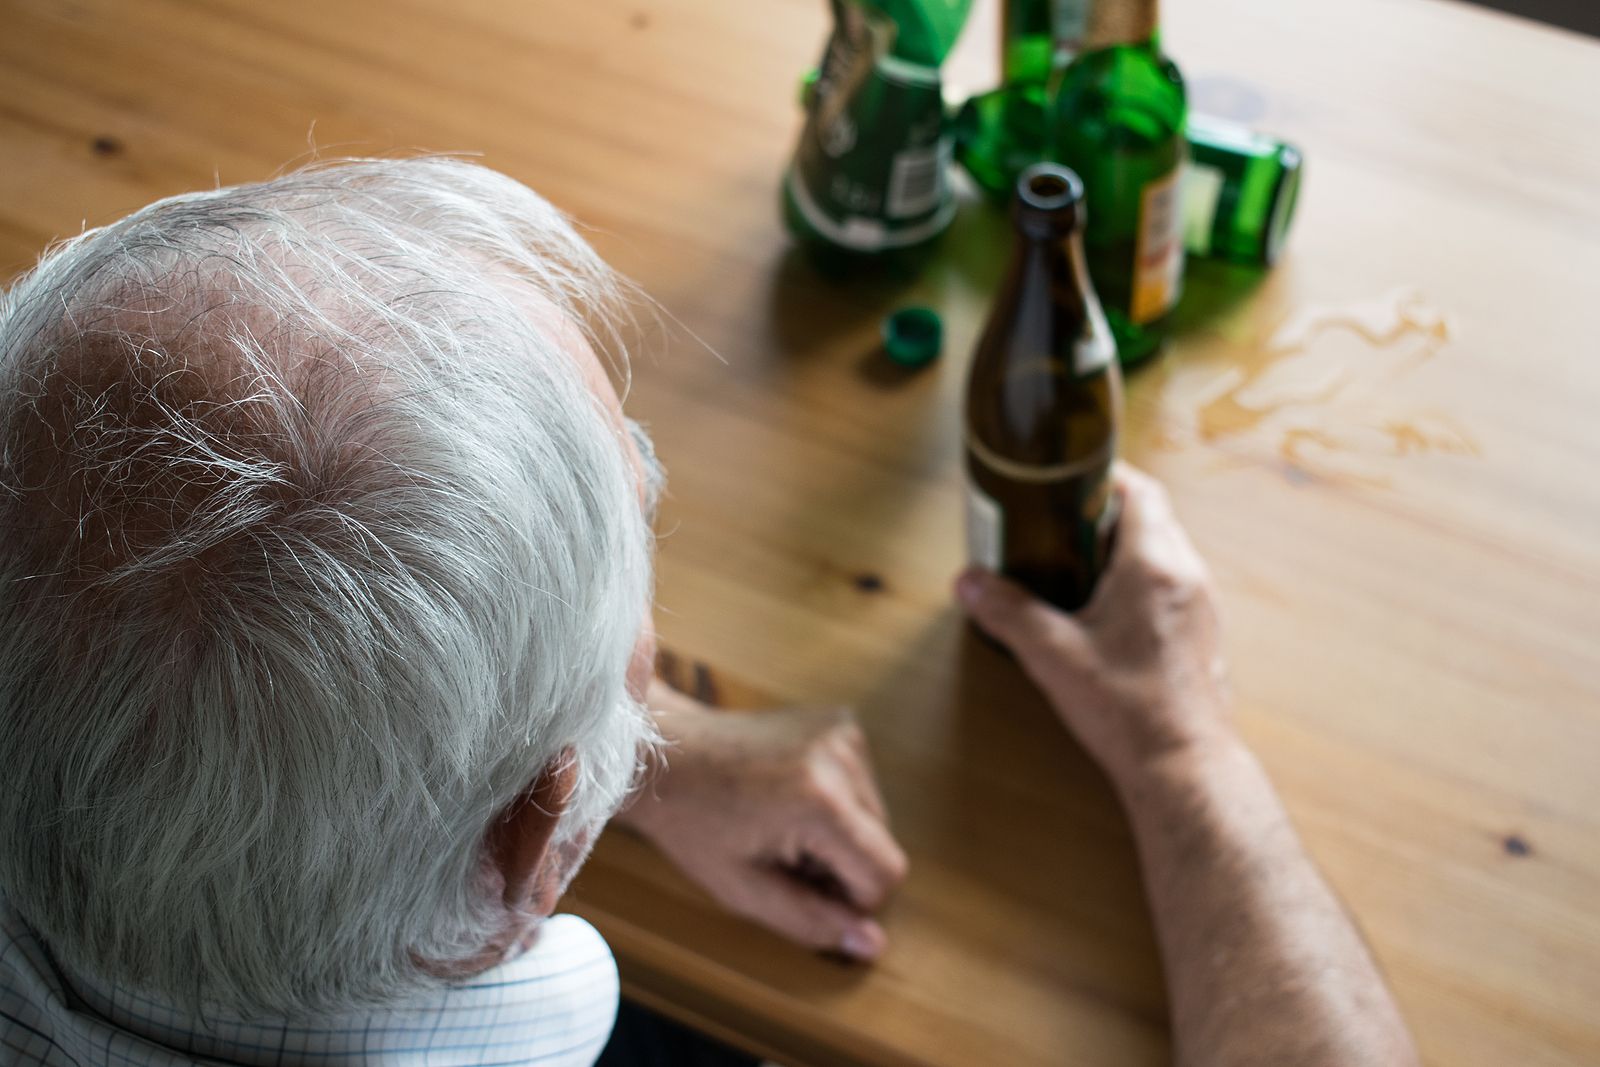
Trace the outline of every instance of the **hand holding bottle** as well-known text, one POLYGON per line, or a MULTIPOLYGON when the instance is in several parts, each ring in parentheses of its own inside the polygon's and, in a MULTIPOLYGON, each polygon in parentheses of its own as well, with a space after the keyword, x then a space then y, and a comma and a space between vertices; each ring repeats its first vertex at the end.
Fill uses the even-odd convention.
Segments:
POLYGON ((1031 595, 1020 586, 979 568, 967 569, 958 580, 957 595, 977 624, 1013 652, 1068 727, 1122 790, 1163 759, 1233 743, 1218 614, 1209 571, 1176 519, 1160 484, 1126 464, 1118 464, 1113 478, 1123 506, 1109 565, 1088 604, 1077 614, 1067 614, 1031 595))
POLYGON ((957 594, 978 625, 1011 649, 1063 720, 1115 783, 1134 834, 1167 980, 1173 1042, 1178 1061, 1198 1067, 1290 1063, 1319 1067, 1370 1064, 1416 1067, 1419 1058, 1396 1005, 1349 914, 1311 862, 1263 769, 1231 726, 1214 593, 1206 567, 1174 517, 1160 485, 1123 464, 1114 473, 1123 509, 1108 568, 1084 610, 1066 614, 987 571, 970 569, 958 580, 957 594))

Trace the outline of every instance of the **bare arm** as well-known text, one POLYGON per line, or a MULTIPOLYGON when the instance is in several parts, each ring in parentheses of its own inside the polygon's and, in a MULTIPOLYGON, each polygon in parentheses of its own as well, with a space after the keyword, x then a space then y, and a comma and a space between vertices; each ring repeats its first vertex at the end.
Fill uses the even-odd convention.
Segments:
POLYGON ((1125 468, 1117 476, 1125 507, 1114 558, 1091 603, 1077 616, 1064 615, 990 573, 969 570, 958 584, 958 594, 977 623, 1013 650, 1068 726, 1113 779, 1133 827, 1167 976, 1177 1062, 1185 1067, 1409 1067, 1417 1063, 1414 1047, 1385 984, 1352 921, 1306 855, 1266 775, 1230 725, 1215 600, 1207 570, 1174 518, 1158 484, 1125 468))
POLYGON ((1121 790, 1132 822, 1167 973, 1178 1063, 1188 1065, 1410 1065, 1417 1061, 1406 1030, 1376 966, 1349 917, 1305 853, 1262 767, 1242 744, 1232 744, 1165 760, 1121 790))

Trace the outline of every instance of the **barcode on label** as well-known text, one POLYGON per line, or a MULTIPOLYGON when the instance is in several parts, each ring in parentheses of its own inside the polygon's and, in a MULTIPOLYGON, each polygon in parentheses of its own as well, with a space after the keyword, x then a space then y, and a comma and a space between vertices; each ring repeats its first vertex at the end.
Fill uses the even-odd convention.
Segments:
POLYGON ((943 143, 904 150, 895 155, 892 161, 886 208, 889 218, 902 218, 924 214, 936 208, 940 201, 944 176, 945 149, 943 143))

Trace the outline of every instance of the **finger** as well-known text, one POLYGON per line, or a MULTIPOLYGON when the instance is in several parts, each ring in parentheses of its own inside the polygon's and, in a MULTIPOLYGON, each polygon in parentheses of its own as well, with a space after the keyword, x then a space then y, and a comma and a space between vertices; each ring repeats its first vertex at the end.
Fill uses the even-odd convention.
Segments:
POLYGON ((1204 577, 1207 572, 1202 559, 1177 518, 1167 491, 1156 479, 1124 463, 1119 463, 1113 476, 1121 498, 1121 508, 1115 544, 1104 581, 1094 600, 1080 615, 1082 621, 1089 623, 1098 616, 1104 601, 1121 598, 1116 590, 1131 572, 1143 566, 1191 577, 1204 577))
POLYGON ((890 894, 905 878, 909 864, 906 855, 882 821, 848 799, 839 799, 829 810, 822 812, 806 838, 806 850, 815 861, 819 862, 843 889, 850 901, 863 911, 874 911, 882 907, 890 894))
POLYGON ((1031 594, 1019 585, 982 568, 970 567, 957 579, 957 596, 971 617, 982 629, 1016 654, 1030 670, 1061 659, 1080 660, 1087 652, 1087 641, 1078 623, 1069 616, 1031 594))
POLYGON ((1127 463, 1118 461, 1113 472, 1113 485, 1120 499, 1118 540, 1136 541, 1153 526, 1160 526, 1171 519, 1170 501, 1162 484, 1151 476, 1127 463))
POLYGON ((852 794, 865 811, 882 823, 887 826, 889 822, 888 808, 871 768, 869 757, 863 752, 851 754, 845 766, 852 788, 852 794))
POLYGON ((801 883, 785 872, 775 868, 751 866, 742 869, 724 885, 724 902, 736 912, 794 941, 818 950, 839 952, 858 960, 875 960, 886 947, 887 939, 881 926, 875 921, 861 915, 848 904, 832 899, 801 883))
POLYGON ((873 772, 866 735, 851 713, 845 711, 845 720, 839 728, 844 743, 841 750, 841 763, 854 796, 867 811, 886 824, 888 823, 888 810, 873 772))

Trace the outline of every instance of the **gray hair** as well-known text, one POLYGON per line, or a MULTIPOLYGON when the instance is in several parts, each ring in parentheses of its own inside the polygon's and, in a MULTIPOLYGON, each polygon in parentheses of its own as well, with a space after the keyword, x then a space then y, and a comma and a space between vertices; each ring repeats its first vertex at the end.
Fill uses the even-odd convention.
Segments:
POLYGON ((434 982, 419 963, 468 960, 498 933, 481 846, 493 819, 551 762, 570 750, 581 773, 555 844, 576 850, 622 800, 654 731, 624 679, 650 594, 650 541, 618 427, 555 338, 530 323, 525 294, 567 313, 598 348, 621 359, 614 314, 630 294, 555 208, 515 180, 464 162, 430 158, 320 166, 263 183, 173 197, 53 248, 0 301, 0 889, 68 964, 162 995, 251 1011, 305 1012, 393 1000, 434 982))

